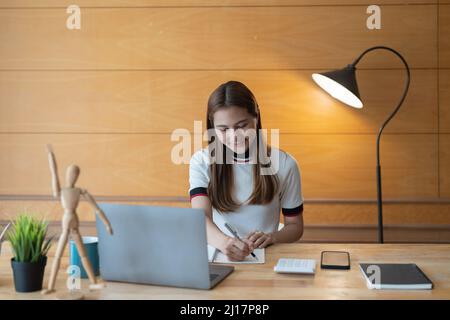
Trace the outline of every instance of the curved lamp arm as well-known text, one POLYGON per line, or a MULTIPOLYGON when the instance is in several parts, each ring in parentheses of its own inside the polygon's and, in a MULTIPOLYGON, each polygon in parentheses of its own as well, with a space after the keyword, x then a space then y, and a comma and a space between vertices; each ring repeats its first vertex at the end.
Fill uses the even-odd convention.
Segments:
POLYGON ((354 68, 364 55, 371 51, 379 49, 390 51, 400 58, 404 65, 406 70, 406 75, 407 75, 403 94, 395 109, 387 118, 383 123, 380 128, 378 133, 376 146, 377 168, 377 195, 379 215, 378 216, 379 235, 378 239, 380 243, 384 243, 383 236, 382 207, 381 173, 380 158, 380 141, 381 135, 385 127, 398 111, 405 99, 409 88, 410 82, 410 70, 408 65, 406 61, 400 53, 393 49, 388 47, 382 46, 376 46, 368 49, 363 52, 352 64, 354 68))

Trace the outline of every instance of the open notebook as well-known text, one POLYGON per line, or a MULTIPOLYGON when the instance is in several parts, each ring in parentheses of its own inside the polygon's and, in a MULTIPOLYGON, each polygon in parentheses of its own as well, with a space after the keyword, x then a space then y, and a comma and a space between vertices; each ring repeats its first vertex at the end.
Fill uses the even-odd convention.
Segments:
POLYGON ((241 261, 231 261, 220 251, 212 246, 208 245, 208 258, 209 262, 220 263, 243 264, 261 264, 265 263, 265 249, 256 249, 252 252, 257 256, 258 261, 252 256, 251 255, 247 256, 245 260, 241 261), (214 262, 213 260, 214 257, 214 262))

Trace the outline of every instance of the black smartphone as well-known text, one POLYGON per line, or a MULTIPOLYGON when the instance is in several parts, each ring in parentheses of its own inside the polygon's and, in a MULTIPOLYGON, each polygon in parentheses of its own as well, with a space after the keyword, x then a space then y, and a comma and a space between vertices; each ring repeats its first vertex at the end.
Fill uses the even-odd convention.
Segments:
POLYGON ((321 254, 321 268, 324 269, 335 269, 346 270, 350 269, 350 256, 348 252, 342 251, 323 251, 321 254))

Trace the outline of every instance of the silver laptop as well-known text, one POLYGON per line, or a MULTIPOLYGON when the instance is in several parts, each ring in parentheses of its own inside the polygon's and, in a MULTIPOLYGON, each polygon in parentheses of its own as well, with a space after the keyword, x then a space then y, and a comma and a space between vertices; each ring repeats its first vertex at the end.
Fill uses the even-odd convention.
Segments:
POLYGON ((195 209, 168 207, 158 207, 139 205, 103 204, 99 205, 111 223, 114 235, 110 236, 98 215, 96 223, 99 241, 98 245, 101 277, 105 280, 203 289, 211 289, 232 272, 235 267, 209 264, 208 260, 205 217, 204 211, 200 209, 195 209))

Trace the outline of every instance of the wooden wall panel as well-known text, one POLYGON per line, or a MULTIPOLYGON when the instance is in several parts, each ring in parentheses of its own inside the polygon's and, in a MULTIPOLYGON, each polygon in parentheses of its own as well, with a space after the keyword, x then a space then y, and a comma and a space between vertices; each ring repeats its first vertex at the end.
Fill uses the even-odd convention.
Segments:
MULTIPOLYGON (((29 214, 38 218, 44 218, 50 221, 59 221, 63 213, 62 208, 59 201, 29 201, 25 202, 21 201, 0 201, 0 220, 11 220, 15 217, 23 213, 29 214)), ((82 200, 77 211, 79 217, 81 221, 95 221, 95 210, 87 202, 82 200)), ((168 201, 162 202, 153 201, 143 202, 126 202, 132 204, 137 204, 157 206, 184 207, 190 207, 190 203, 187 201, 169 202, 168 201)), ((121 203, 117 201, 112 201, 112 203, 121 203)), ((96 200, 99 203, 105 202, 96 200)))
MULTIPOLYGON (((306 225, 369 225, 377 223, 377 207, 376 203, 347 203, 313 202, 306 200, 304 207, 304 221, 306 225)), ((386 225, 418 225, 422 224, 429 225, 450 224, 450 203, 391 203, 387 200, 383 207, 384 217, 384 221, 386 225)), ((61 205, 56 201, 4 201, 0 200, 0 224, 4 220, 10 220, 22 213, 26 212, 40 218, 44 217, 51 221, 57 221, 61 218, 62 210, 61 205)), ((190 207, 190 203, 187 199, 183 201, 126 201, 127 204, 178 207, 186 208, 190 207)), ((81 221, 95 221, 95 216, 94 211, 87 202, 83 201, 79 204, 78 213, 81 221)), ((106 202, 115 203, 125 203, 122 201, 97 201, 100 203, 106 202)))
POLYGON ((79 180, 79 186, 83 186, 94 194, 101 195, 149 195, 170 196, 187 195, 187 182, 188 176, 187 165, 181 166, 173 165, 170 160, 171 150, 173 144, 170 140, 170 135, 165 134, 141 135, 113 135, 101 134, 83 135, 61 134, 49 135, 22 134, 24 135, 0 135, 0 157, 1 183, 0 194, 47 194, 49 190, 49 172, 45 147, 45 143, 52 143, 60 166, 60 177, 64 178, 65 168, 72 163, 77 163, 81 168, 81 174, 79 180))
POLYGON ((441 197, 446 198, 450 198, 450 134, 441 134, 439 144, 440 142, 440 181, 441 197))
MULTIPOLYGON (((368 6, 367 0, 243 0, 153 0, 77 0, 75 3, 81 7, 134 7, 157 6, 171 7, 182 6, 297 6, 332 5, 334 6, 349 5, 355 5, 368 6)), ((71 0, 2 0, 0 3, 0 8, 9 8, 13 7, 17 8, 38 7, 67 7, 75 2, 71 0)), ((378 0, 376 4, 436 4, 439 0, 378 0)), ((440 0, 440 2, 448 2, 448 0, 440 0)))
MULTIPOLYGON (((281 147, 296 158, 302 170, 304 187, 304 195, 308 198, 330 198, 351 199, 376 198, 376 186, 375 135, 288 135, 281 142, 281 147)), ((430 198, 437 197, 437 137, 433 135, 417 135, 388 135, 383 137, 381 141, 381 160, 383 183, 383 193, 386 198, 430 198)))
MULTIPOLYGON (((188 165, 175 165, 170 161, 171 149, 177 142, 170 142, 170 136, 165 134, 120 134, 116 135, 98 134, 54 134, 15 134, 11 135, 1 134, 0 139, 0 194, 50 194, 50 178, 45 149, 45 144, 52 142, 62 170, 73 161, 83 169, 78 184, 98 195, 162 196, 186 196, 188 191, 188 165)), ((280 143, 282 149, 292 154, 298 160, 302 173, 303 190, 305 198, 329 198, 362 199, 375 197, 375 135, 311 135, 289 134, 282 137, 280 143)), ((437 140, 435 135, 388 135, 382 138, 382 158, 384 193, 387 198, 402 198, 415 197, 424 198, 437 197, 437 140)))
MULTIPOLYGON (((205 121, 208 96, 218 85, 231 79, 239 80, 248 85, 256 96, 262 111, 263 124, 265 128, 279 128, 281 133, 377 133, 382 122, 395 107, 403 88, 404 70, 359 70, 358 75, 361 95, 366 107, 362 109, 349 108, 325 94, 311 79, 311 71, 280 71, 74 71, 68 72, 46 71, 0 71, 0 102, 4 107, 0 109, 0 132, 73 132, 104 132, 170 133, 178 127, 193 130, 193 120, 205 121)), ((413 79, 408 97, 395 119, 386 128, 385 132, 406 133, 437 133, 437 75, 435 70, 412 70, 413 79)))
POLYGON ((450 1, 447 1, 447 4, 443 5, 439 5, 439 68, 450 68, 450 1))
POLYGON ((440 182, 440 196, 443 198, 450 198, 450 112, 450 29, 450 1, 439 1, 447 4, 439 6, 439 84, 439 129, 440 133, 439 146, 440 182))
POLYGON ((439 121, 440 119, 439 126, 439 133, 450 133, 450 69, 443 69, 439 71, 439 121))
MULTIPOLYGON (((9 9, 0 11, 0 30, 9 30, 0 34, 0 68, 5 69, 222 69, 339 68, 349 63, 363 50, 373 45, 381 44, 397 48, 407 57, 411 66, 418 68, 435 68, 437 64, 437 7, 433 5, 391 5, 383 7, 383 27, 375 33, 366 28, 366 8, 358 6, 258 7, 150 8, 85 8, 82 12, 82 30, 68 30, 65 24, 66 14, 64 9, 9 9)), ((403 68, 396 57, 384 52, 373 52, 370 58, 361 62, 361 67, 392 68, 403 68)))
MULTIPOLYGON (((242 81, 253 90, 261 107, 264 128, 281 128, 281 147, 298 159, 302 172, 303 191, 306 200, 305 221, 307 226, 351 225, 343 233, 376 223, 376 205, 372 203, 353 203, 354 199, 375 199, 375 135, 381 122, 394 106, 401 93, 403 74, 402 65, 395 56, 385 52, 372 52, 359 64, 358 80, 365 107, 361 110, 348 108, 332 99, 317 88, 310 78, 312 72, 339 68, 351 62, 362 50, 374 45, 387 45, 399 50, 411 65, 412 79, 410 91, 401 110, 386 129, 381 148, 386 225, 440 225, 444 229, 450 225, 450 93, 450 0, 381 0, 376 3, 382 7, 382 30, 370 31, 365 28, 367 1, 355 0, 78 0, 82 10, 82 30, 70 31, 65 28, 66 8, 73 1, 59 0, 0 0, 0 221, 16 214, 21 206, 48 212, 50 220, 59 220, 59 203, 50 201, 5 201, 8 196, 49 195, 52 190, 44 144, 53 143, 60 165, 60 177, 68 163, 77 162, 81 167, 80 184, 102 199, 127 199, 131 197, 152 197, 161 201, 139 201, 150 205, 187 206, 188 165, 173 165, 170 161, 170 134, 175 127, 192 130, 193 120, 204 120, 207 97, 218 84, 232 79, 242 81)), ((80 207, 80 218, 87 223, 93 222, 92 211, 84 201, 80 207)), ((318 239, 324 242, 326 229, 318 239)), ((414 229, 407 239, 414 239, 414 229)))

